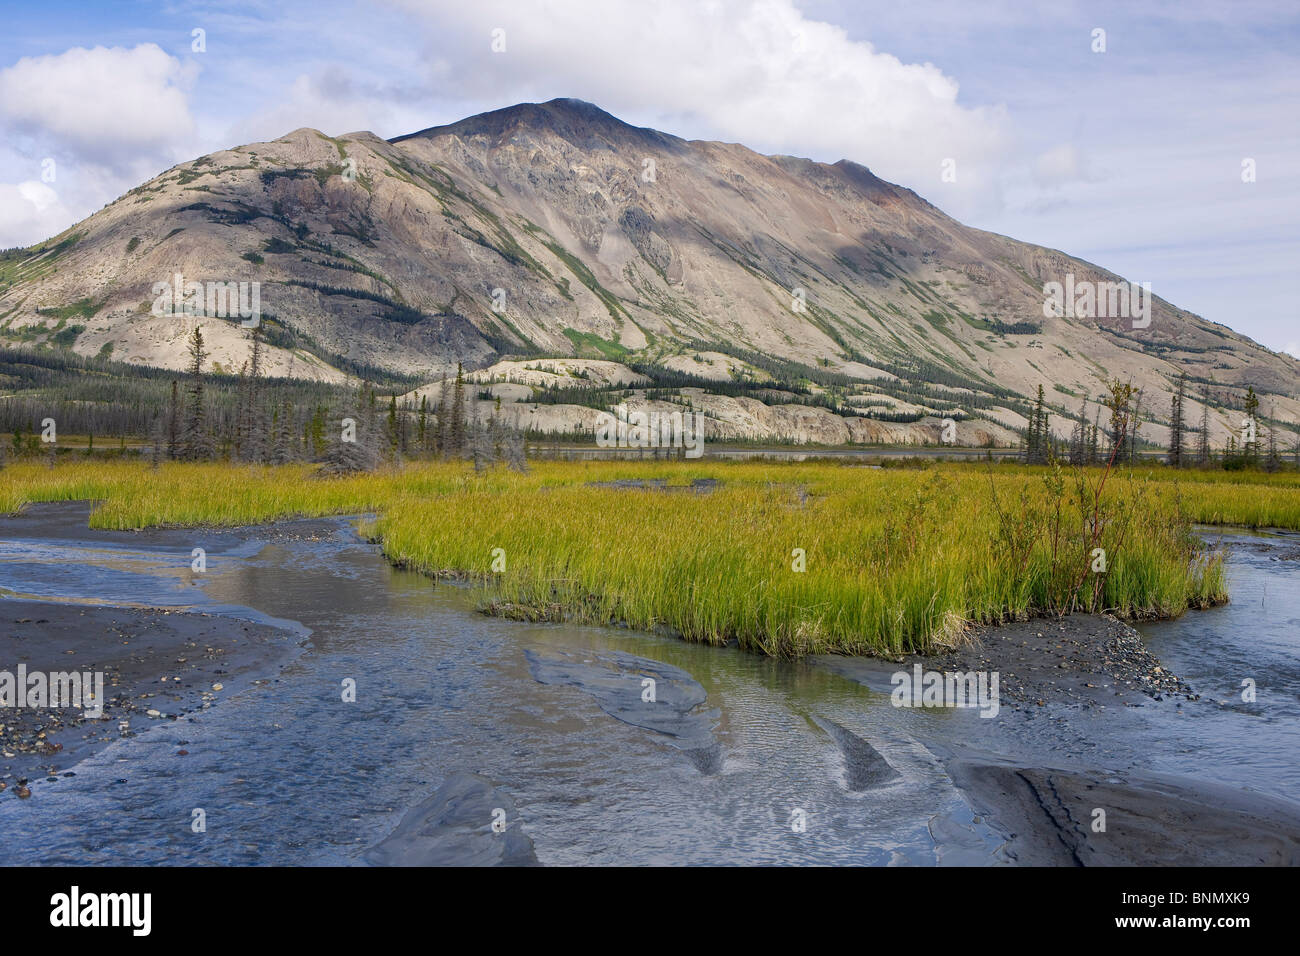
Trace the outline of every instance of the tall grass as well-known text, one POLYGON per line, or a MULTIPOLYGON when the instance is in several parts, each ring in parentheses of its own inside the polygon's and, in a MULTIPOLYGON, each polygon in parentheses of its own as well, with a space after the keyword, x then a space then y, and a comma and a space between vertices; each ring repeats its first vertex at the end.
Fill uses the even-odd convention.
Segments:
POLYGON ((534 619, 571 619, 670 631, 704 643, 735 642, 771 656, 811 653, 888 654, 931 651, 959 640, 966 625, 1078 610, 1107 610, 1128 618, 1164 617, 1226 599, 1221 556, 1202 547, 1191 531, 1192 521, 1300 529, 1300 481, 1248 475, 1231 482, 1147 469, 1112 475, 1099 505, 1110 518, 1092 529, 1081 500, 1051 469, 950 463, 924 469, 878 470, 850 464, 589 461, 540 463, 526 476, 500 470, 477 474, 461 463, 422 464, 391 472, 322 481, 305 465, 249 468, 215 464, 168 464, 155 471, 136 463, 20 464, 0 471, 0 510, 13 512, 29 501, 95 499, 92 526, 120 529, 162 525, 242 525, 295 516, 374 514, 365 526, 390 560, 427 573, 465 575, 482 583, 484 606, 499 613, 534 619), (665 489, 611 487, 611 482, 650 479, 666 481, 665 489), (1093 572, 1094 547, 1105 550, 1106 571, 1093 572), (691 490, 692 479, 718 479, 711 491, 691 490))

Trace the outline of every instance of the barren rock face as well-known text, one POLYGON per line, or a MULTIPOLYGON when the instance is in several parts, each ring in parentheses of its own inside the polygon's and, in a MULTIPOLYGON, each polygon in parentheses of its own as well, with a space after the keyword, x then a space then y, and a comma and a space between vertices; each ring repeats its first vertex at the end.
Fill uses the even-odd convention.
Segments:
MULTIPOLYGON (((372 366, 436 382, 456 369, 484 369, 507 357, 562 355, 663 364, 705 378, 722 379, 755 354, 865 380, 898 375, 984 395, 1032 397, 1041 383, 1051 403, 1070 411, 1114 377, 1140 385, 1155 419, 1168 416, 1170 382, 1182 368, 1193 378, 1187 420, 1199 423, 1201 390, 1209 386, 1215 442, 1238 424, 1223 410, 1247 383, 1264 395, 1263 413, 1281 421, 1300 422, 1300 364, 1164 302, 1155 287, 1148 323, 1126 316, 1044 316, 1045 283, 1115 283, 1121 278, 1065 254, 962 226, 909 190, 881 181, 860 165, 763 156, 738 145, 694 142, 627 125, 587 103, 559 100, 496 111, 387 142, 365 132, 334 138, 304 128, 275 141, 219 152, 168 170, 22 258, 0 262, 0 331, 29 340, 60 334, 77 352, 175 368, 185 364, 184 336, 199 321, 220 367, 236 371, 248 354, 238 317, 156 315, 154 286, 161 282, 258 282, 271 374, 339 380, 372 366)), ((799 405, 734 409, 718 401, 719 423, 751 438, 802 434, 809 441, 845 441, 860 434, 894 434, 888 424, 799 405)), ((988 401, 970 409, 990 435, 1020 424, 1015 414, 988 401)))

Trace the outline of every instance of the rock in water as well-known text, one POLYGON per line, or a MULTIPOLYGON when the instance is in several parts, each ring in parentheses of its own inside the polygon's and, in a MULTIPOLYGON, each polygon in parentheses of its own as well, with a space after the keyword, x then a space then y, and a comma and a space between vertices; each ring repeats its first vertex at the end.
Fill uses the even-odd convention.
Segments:
POLYGON ((663 735, 704 774, 715 774, 721 767, 721 747, 714 738, 712 729, 719 712, 700 709, 707 699, 707 692, 688 672, 665 663, 620 652, 579 656, 565 653, 544 653, 527 649, 526 654, 532 675, 539 683, 575 686, 592 696, 603 711, 619 721, 663 735), (654 701, 646 699, 651 688, 654 701), (645 680, 653 681, 652 688, 646 686, 645 680))
POLYGON ((843 755, 847 787, 852 791, 861 791, 892 782, 902 777, 869 742, 836 722, 815 716, 814 721, 834 740, 843 755))
POLYGON ((470 772, 458 771, 450 774, 432 796, 409 810, 391 834, 365 854, 366 861, 377 866, 523 866, 538 865, 532 841, 522 830, 513 802, 486 777, 470 772))

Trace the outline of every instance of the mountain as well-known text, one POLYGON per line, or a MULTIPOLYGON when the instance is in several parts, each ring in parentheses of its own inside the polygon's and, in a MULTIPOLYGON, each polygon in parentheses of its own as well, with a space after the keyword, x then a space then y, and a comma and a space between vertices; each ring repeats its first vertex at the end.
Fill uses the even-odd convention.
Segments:
MULTIPOLYGON (((1246 385, 1261 394, 1261 413, 1279 427, 1300 422, 1300 362, 1152 296, 1149 321, 1044 315, 1045 284, 1116 283, 1121 277, 1064 253, 964 226, 915 194, 846 159, 830 165, 630 126, 587 102, 563 99, 502 109, 387 141, 365 131, 334 138, 309 129, 202 157, 169 169, 48 242, 0 257, 0 337, 161 367, 182 368, 192 317, 154 314, 158 282, 258 282, 271 374, 338 382, 357 375, 398 377, 410 387, 436 382, 462 363, 483 381, 515 379, 502 401, 538 410, 539 388, 523 380, 552 360, 542 387, 590 389, 592 361, 619 363, 637 400, 650 400, 649 385, 687 396, 735 436, 859 440, 920 438, 944 415, 961 420, 964 440, 1012 440, 1041 384, 1063 434, 1085 395, 1098 396, 1112 378, 1143 388, 1146 438, 1162 441, 1172 382, 1181 370, 1190 376, 1188 421, 1199 424, 1201 394, 1208 389, 1216 444, 1237 424, 1246 385)), ((247 333, 236 318, 201 318, 217 370, 236 371, 248 359, 247 333)), ((562 431, 586 419, 551 400, 544 417, 562 431)))

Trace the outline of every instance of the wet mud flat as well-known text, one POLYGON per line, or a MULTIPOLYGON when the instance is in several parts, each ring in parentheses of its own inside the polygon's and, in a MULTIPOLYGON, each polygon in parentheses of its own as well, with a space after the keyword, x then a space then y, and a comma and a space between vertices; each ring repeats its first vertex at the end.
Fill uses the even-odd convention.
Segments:
POLYGON ((1086 772, 1008 765, 962 758, 948 762, 949 774, 993 824, 1009 837, 1004 851, 1012 862, 1029 865, 1107 866, 1300 866, 1300 806, 1266 795, 1188 778, 1135 772, 1086 772))
POLYGON ((1108 614, 1042 618, 973 630, 969 644, 947 653, 926 658, 908 657, 908 666, 921 661, 926 669, 945 671, 997 671, 1000 676, 1000 694, 1005 701, 1016 707, 1044 706, 1048 701, 1076 703, 1086 707, 1103 706, 1119 697, 1122 704, 1136 692, 1154 699, 1198 700, 1191 687, 1163 666, 1132 627, 1108 614))
POLYGON ((250 540, 287 542, 320 540, 337 532, 337 519, 322 518, 287 518, 260 525, 237 527, 217 527, 200 525, 172 526, 151 526, 145 529, 118 529, 89 528, 89 520, 96 503, 86 500, 29 503, 18 513, 0 514, 0 537, 56 542, 140 545, 186 552, 197 546, 212 550, 239 545, 250 540))
POLYGON ((972 629, 961 646, 932 656, 904 655, 894 659, 819 657, 820 664, 885 693, 893 691, 892 675, 901 672, 910 673, 919 665, 923 672, 960 673, 997 673, 1001 707, 1024 710, 1055 704, 1078 705, 1085 709, 1136 705, 1143 699, 1185 701, 1200 700, 1192 688, 1162 665, 1131 626, 1109 615, 1076 614, 1060 618, 1040 618, 972 629))
MULTIPOLYGON (((249 683, 270 680, 301 649, 302 635, 260 623, 211 614, 173 610, 91 606, 10 599, 0 601, 0 668, 16 675, 19 664, 28 672, 103 674, 103 713, 94 718, 78 707, 0 708, 0 796, 30 796, 33 781, 55 782, 76 772, 66 769, 113 741, 208 708, 249 683)), ((186 757, 183 743, 177 744, 177 757, 186 757)))
POLYGON ((972 630, 964 646, 930 657, 910 655, 894 661, 824 658, 819 663, 885 694, 892 691, 894 675, 920 666, 924 673, 998 672, 1001 702, 999 720, 973 722, 973 731, 999 732, 1012 725, 1040 745, 1050 738, 1027 728, 1053 722, 1051 750, 1040 752, 1006 745, 987 753, 985 735, 976 732, 926 743, 974 810, 1007 839, 1001 852, 1005 862, 1032 865, 1101 866, 1148 865, 1189 866, 1300 865, 1300 804, 1250 789, 1184 775, 1151 773, 1139 766, 1122 769, 1087 764, 1079 740, 1099 732, 1121 735, 1126 731, 1115 720, 1125 713, 1154 709, 1154 718, 1174 714, 1191 717, 1219 706, 1199 694, 1148 650, 1138 631, 1109 615, 1075 615, 1062 618, 1041 618, 972 630))
MULTIPOLYGON (((209 708, 250 683, 271 681, 307 644, 307 632, 289 622, 271 622, 202 610, 204 599, 190 566, 194 549, 239 555, 258 547, 253 541, 310 541, 337 530, 329 522, 304 520, 246 529, 156 528, 141 531, 89 529, 90 501, 33 503, 17 514, 0 516, 0 541, 9 559, 21 551, 21 542, 36 543, 32 559, 5 566, 16 590, 0 597, 0 670, 17 677, 20 665, 28 674, 89 673, 88 693, 102 674, 103 707, 96 717, 81 707, 0 707, 0 798, 39 796, 41 786, 75 776, 75 764, 113 742, 209 708), (91 593, 60 594, 61 600, 41 600, 42 589, 61 590, 62 579, 91 593), (153 583, 158 607, 140 606, 140 580, 153 583), (114 574, 141 579, 115 594, 114 574), (131 562, 152 562, 143 569, 131 562)), ((184 758, 185 743, 177 743, 176 756, 184 758)))

